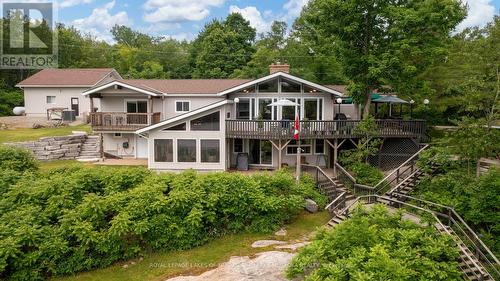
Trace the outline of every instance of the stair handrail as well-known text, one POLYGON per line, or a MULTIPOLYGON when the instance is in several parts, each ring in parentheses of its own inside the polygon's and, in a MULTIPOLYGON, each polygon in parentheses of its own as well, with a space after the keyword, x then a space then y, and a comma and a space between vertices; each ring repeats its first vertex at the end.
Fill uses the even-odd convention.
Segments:
MULTIPOLYGON (((444 214, 412 204, 405 202, 386 196, 382 196, 375 194, 370 195, 366 195, 358 197, 350 203, 336 215, 343 215, 348 216, 349 209, 361 200, 365 200, 369 203, 378 201, 380 199, 396 204, 400 206, 402 205, 428 213, 432 215, 438 222, 442 224, 440 220, 437 218, 437 214, 443 216, 444 214)), ((447 206, 432 202, 415 198, 415 199, 419 201, 451 210, 468 229, 472 232, 474 236, 481 245, 485 248, 488 253, 494 260, 499 267, 500 265, 496 257, 475 233, 456 212, 453 208, 447 206)), ((474 263, 477 269, 481 272, 487 271, 486 272, 491 275, 486 268, 481 267, 474 263)), ((498 275, 498 271, 494 264, 493 264, 486 258, 491 268, 493 268, 498 275)), ((414 198, 412 197, 401 194, 397 194, 405 197, 414 198)), ((477 251, 477 246, 473 243, 477 251)), ((466 236, 469 240, 471 238, 466 235, 466 236)), ((454 219, 453 222, 457 222, 454 219)), ((456 236, 460 239, 460 237, 456 236)))
MULTIPOLYGON (((330 210, 331 206, 336 203, 338 202, 336 201, 341 201, 339 200, 343 198, 345 199, 344 197, 347 192, 343 191, 345 192, 343 192, 339 195, 331 202, 325 207, 325 210, 330 210)), ((335 209, 337 208, 332 208, 335 209)))
MULTIPOLYGON (((496 275, 500 278, 500 273, 497 267, 500 267, 500 261, 496 256, 489 248, 479 237, 458 213, 455 209, 449 206, 444 205, 426 200, 403 194, 399 193, 393 194, 398 197, 402 197, 410 200, 425 204, 428 206, 438 207, 447 210, 449 218, 454 222, 460 230, 476 248, 483 257, 495 271, 496 275), (482 248, 489 256, 493 261, 493 262, 482 252, 480 248, 482 248), (460 225, 463 225, 469 234, 464 231, 460 225), (472 235, 473 239, 468 235, 472 235), (475 244, 478 242, 479 246, 475 244)), ((438 213, 443 214, 437 211, 432 211, 438 213)))
MULTIPOLYGON (((322 168, 316 165, 305 164, 301 164, 301 166, 311 168, 317 169, 315 170, 320 173, 326 178, 337 188, 337 184, 333 180, 322 168)), ((318 174, 316 177, 316 181, 318 181, 318 174)))
POLYGON ((394 187, 385 193, 387 195, 389 195, 393 193, 398 193, 399 195, 399 192, 398 192, 401 186, 409 180, 415 180, 415 178, 412 179, 412 176, 413 178, 415 174, 419 172, 419 170, 416 170, 413 172, 400 182, 394 187))
MULTIPOLYGON (((466 255, 466 256, 473 266, 471 266, 467 263, 464 264, 469 268, 469 269, 474 268, 478 269, 481 273, 480 277, 479 275, 478 277, 476 273, 477 280, 483 280, 485 273, 482 267, 475 262, 470 255, 466 255)), ((436 215, 435 213, 432 213, 433 218, 436 220, 437 224, 439 224, 444 231, 451 237, 453 237, 452 233, 446 228, 446 227, 439 219, 436 215)), ((457 239, 459 239, 462 244, 467 245, 459 237, 455 235, 457 239)), ((473 272, 472 270, 469 272, 473 272)))
POLYGON ((353 176, 342 166, 338 163, 335 163, 335 165, 343 174, 349 178, 349 180, 353 182, 353 184, 356 184, 356 180, 354 176, 353 176))
POLYGON ((374 187, 377 191, 377 194, 383 187, 384 186, 380 187, 380 186, 395 174, 399 173, 402 168, 419 156, 422 151, 426 150, 429 146, 429 144, 426 144, 414 154, 390 173, 376 184, 374 187))

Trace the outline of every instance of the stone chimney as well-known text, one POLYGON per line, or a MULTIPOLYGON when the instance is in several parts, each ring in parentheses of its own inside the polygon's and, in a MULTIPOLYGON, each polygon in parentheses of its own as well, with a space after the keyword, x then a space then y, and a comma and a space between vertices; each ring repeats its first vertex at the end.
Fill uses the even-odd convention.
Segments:
POLYGON ((282 63, 279 62, 275 63, 274 63, 269 66, 270 74, 277 73, 275 72, 280 72, 289 73, 290 71, 290 65, 286 63, 282 63))

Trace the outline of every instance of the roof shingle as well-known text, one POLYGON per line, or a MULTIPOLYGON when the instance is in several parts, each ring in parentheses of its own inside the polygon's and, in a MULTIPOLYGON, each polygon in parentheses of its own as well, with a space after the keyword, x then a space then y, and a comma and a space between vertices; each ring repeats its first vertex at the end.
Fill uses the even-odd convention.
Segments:
POLYGON ((44 69, 31 76, 16 85, 20 87, 33 86, 48 86, 52 85, 63 86, 82 86, 91 87, 101 80, 115 69, 110 68, 84 68, 82 69, 44 69))

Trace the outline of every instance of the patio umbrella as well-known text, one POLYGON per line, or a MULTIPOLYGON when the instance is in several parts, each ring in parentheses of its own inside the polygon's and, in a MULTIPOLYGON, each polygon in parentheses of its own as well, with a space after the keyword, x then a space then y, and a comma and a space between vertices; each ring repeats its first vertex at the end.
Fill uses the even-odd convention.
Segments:
POLYGON ((280 100, 273 102, 267 105, 268 106, 299 106, 301 105, 297 103, 289 100, 287 99, 280 99, 280 100))
POLYGON ((382 95, 377 98, 372 100, 372 102, 377 103, 388 103, 389 105, 389 116, 392 116, 392 104, 408 104, 410 103, 396 96, 386 95, 382 96, 382 95))

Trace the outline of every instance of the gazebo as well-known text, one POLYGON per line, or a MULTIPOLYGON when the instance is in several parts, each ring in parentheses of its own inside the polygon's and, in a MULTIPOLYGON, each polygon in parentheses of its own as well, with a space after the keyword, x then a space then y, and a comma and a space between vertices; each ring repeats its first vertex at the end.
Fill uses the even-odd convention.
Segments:
POLYGON ((389 117, 392 117, 392 109, 394 104, 398 104, 401 106, 400 111, 400 115, 402 111, 402 105, 405 104, 410 104, 410 102, 404 100, 394 95, 377 95, 377 97, 372 97, 372 101, 375 105, 375 114, 377 114, 378 110, 378 104, 383 103, 384 105, 384 103, 389 105, 389 117))

